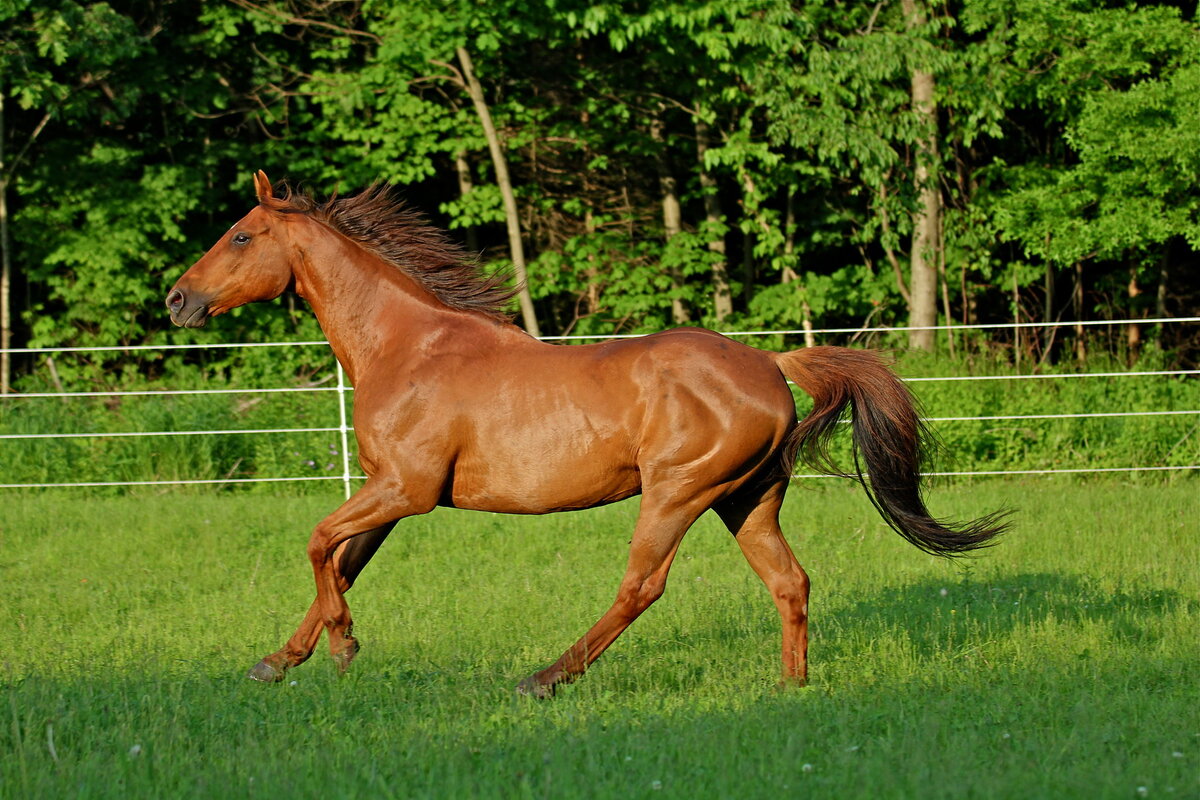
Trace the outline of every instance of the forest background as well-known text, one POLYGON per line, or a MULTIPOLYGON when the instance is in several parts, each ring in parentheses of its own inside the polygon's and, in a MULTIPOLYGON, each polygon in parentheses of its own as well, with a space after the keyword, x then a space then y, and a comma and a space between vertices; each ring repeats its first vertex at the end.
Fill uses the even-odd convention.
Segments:
MULTIPOLYGON (((883 0, 879 2, 466 0, 0 0, 0 140, 1 348, 195 342, 195 333, 170 330, 161 303, 167 287, 252 204, 250 174, 258 168, 321 196, 386 180, 490 267, 528 276, 516 320, 540 335, 639 333, 687 323, 732 330, 1157 318, 1200 315, 1200 41, 1195 2, 1134 3, 1091 0, 883 0)), ((903 343, 917 349, 982 353, 1028 364, 1085 361, 1098 352, 1130 361, 1151 346, 1173 364, 1194 365, 1200 344, 1197 326, 1114 325, 959 336, 913 331, 903 343)), ((100 351, 58 366, 35 353, 4 354, 3 386, 47 380, 96 387, 152 378, 170 369, 163 356, 100 351)), ((287 297, 237 311, 221 330, 225 342, 322 338, 311 315, 287 297)), ((262 355, 295 374, 309 357, 262 355)))

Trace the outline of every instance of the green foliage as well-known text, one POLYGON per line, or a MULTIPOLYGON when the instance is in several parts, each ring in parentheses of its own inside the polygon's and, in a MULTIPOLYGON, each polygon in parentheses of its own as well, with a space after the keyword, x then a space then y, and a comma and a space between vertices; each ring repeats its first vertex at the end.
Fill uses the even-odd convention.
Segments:
POLYGON ((998 202, 1000 230, 1005 237, 1019 241, 1027 254, 1064 266, 1091 259, 1147 258, 1178 236, 1196 247, 1198 201, 1192 176, 1200 167, 1195 158, 1200 87, 1200 35, 1194 26, 1183 24, 1174 8, 1081 9, 1049 2, 1030 9, 1017 37, 1015 57, 1022 63, 1050 63, 1045 76, 1016 89, 1036 107, 1055 112, 1073 157, 1064 161, 1038 160, 1011 170, 1012 192, 998 202))
POLYGON ((199 204, 200 187, 190 171, 167 165, 141 167, 132 151, 97 144, 83 165, 87 168, 87 182, 50 184, 31 179, 25 184, 31 192, 57 196, 55 205, 26 207, 20 218, 20 226, 54 234, 43 239, 46 249, 37 267, 26 274, 45 288, 45 299, 31 308, 30 345, 35 346, 55 345, 66 339, 82 346, 137 342, 145 332, 146 310, 159 304, 159 286, 146 279, 149 275, 161 277, 175 264, 188 245, 178 222, 199 204), (129 263, 141 264, 143 272, 130 271, 129 263), (130 216, 141 222, 136 228, 128 223, 130 216))
MULTIPOLYGON (((243 3, 166 1, 138 11, 127 4, 62 0, 10 2, 0 8, 0 86, 6 159, 0 182, 9 204, 18 344, 73 345, 191 341, 193 335, 169 331, 158 301, 174 277, 252 203, 246 176, 260 167, 323 195, 383 180, 405 185, 412 202, 501 266, 507 257, 502 209, 482 131, 458 70, 456 47, 471 49, 516 187, 538 313, 547 333, 645 331, 673 324, 672 299, 695 321, 715 324, 712 275, 723 263, 734 285, 734 313, 722 327, 828 327, 894 323, 907 317, 903 289, 917 199, 915 154, 932 135, 937 155, 929 166, 943 198, 941 254, 949 319, 979 321, 1039 317, 1075 290, 1069 270, 1080 264, 1081 314, 1145 315, 1145 302, 1119 292, 1131 279, 1160 286, 1156 311, 1190 315, 1196 301, 1183 272, 1199 247, 1200 49, 1196 21, 1172 6, 1077 0, 961 0, 918 4, 924 23, 904 19, 902 4, 711 0, 701 3, 497 2, 243 3), (934 76, 938 114, 936 131, 913 109, 911 80, 917 69, 934 76), (663 190, 673 180, 683 232, 667 231, 663 190), (715 179, 720 222, 707 221, 700 171, 715 179), (703 160, 697 152, 697 121, 712 132, 703 160)), ((306 338, 313 327, 280 305, 242 311, 228 336, 306 338)), ((96 358, 96 382, 127 355, 96 358)))

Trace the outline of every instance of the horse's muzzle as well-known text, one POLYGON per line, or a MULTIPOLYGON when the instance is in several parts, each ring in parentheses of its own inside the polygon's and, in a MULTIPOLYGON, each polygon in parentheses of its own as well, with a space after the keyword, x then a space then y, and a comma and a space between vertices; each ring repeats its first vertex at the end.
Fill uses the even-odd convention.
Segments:
POLYGON ((207 301, 198 298, 190 297, 178 288, 173 288, 166 298, 166 305, 169 311, 171 320, 175 325, 190 328, 204 327, 209 317, 207 301))

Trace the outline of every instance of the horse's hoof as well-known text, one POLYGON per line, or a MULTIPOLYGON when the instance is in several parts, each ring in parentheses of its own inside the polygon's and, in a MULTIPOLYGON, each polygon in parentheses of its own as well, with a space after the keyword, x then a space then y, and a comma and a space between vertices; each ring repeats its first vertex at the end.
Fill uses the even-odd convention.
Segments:
POLYGON ((540 700, 554 699, 555 694, 555 684, 544 684, 536 680, 535 676, 531 676, 522 680, 516 687, 516 692, 518 696, 529 697, 540 700))
POLYGON ((360 649, 360 646, 357 640, 351 639, 349 645, 343 649, 331 654, 340 675, 344 675, 360 649))
POLYGON ((273 683, 280 682, 284 679, 285 673, 285 668, 273 666, 264 659, 252 667, 247 674, 247 677, 253 680, 266 683, 273 683))

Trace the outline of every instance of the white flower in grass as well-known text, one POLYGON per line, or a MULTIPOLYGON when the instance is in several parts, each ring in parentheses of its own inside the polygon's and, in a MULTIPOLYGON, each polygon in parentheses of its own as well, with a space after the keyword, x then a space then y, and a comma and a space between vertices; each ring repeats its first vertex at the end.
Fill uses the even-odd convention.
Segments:
POLYGON ((1144 797, 1148 796, 1149 792, 1148 788, 1145 786, 1138 786, 1135 791, 1139 797, 1144 797))
POLYGON ((814 768, 811 763, 806 763, 801 766, 801 771, 806 773, 811 772, 814 768))
POLYGON ((142 746, 139 744, 134 744, 129 751, 129 757, 138 757, 142 752, 142 746))
POLYGON ((652 790, 660 790, 664 787, 660 780, 653 780, 650 785, 652 790))

